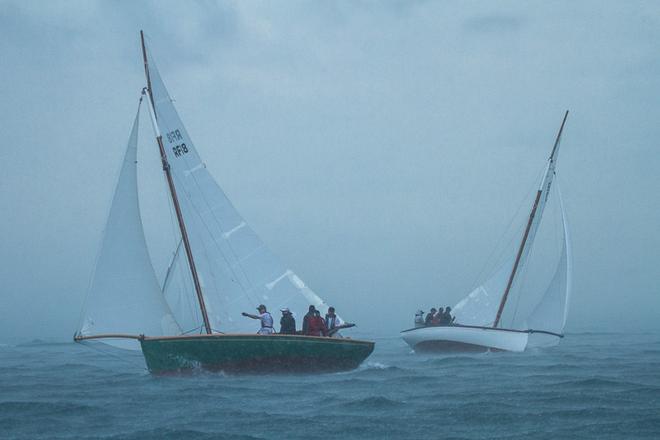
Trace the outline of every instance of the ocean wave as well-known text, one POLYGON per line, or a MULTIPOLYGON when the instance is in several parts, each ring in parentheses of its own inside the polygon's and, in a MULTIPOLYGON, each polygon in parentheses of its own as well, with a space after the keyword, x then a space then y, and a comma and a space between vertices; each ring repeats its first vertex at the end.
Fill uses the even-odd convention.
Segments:
POLYGON ((391 368, 387 365, 379 362, 374 362, 368 361, 360 365, 359 369, 374 369, 383 370, 389 368, 391 368))
POLYGON ((193 438, 197 440, 204 440, 208 439, 219 440, 259 440, 268 438, 268 436, 257 436, 235 433, 219 432, 209 432, 197 430, 185 429, 180 429, 158 428, 160 429, 133 431, 135 432, 128 432, 117 435, 112 435, 104 437, 92 437, 107 440, 148 440, 153 439, 157 440, 166 439, 182 439, 193 438))
POLYGON ((342 403, 339 405, 348 409, 371 410, 382 410, 396 408, 403 406, 406 403, 381 396, 372 396, 342 403))
POLYGON ((615 387, 618 388, 625 387, 627 388, 644 386, 641 384, 625 380, 608 378, 589 377, 589 378, 576 379, 567 381, 559 382, 554 385, 556 387, 560 387, 570 389, 596 389, 601 390, 605 388, 611 388, 615 387))
POLYGON ((79 415, 94 412, 100 408, 88 405, 65 402, 53 402, 31 401, 6 401, 0 403, 0 417, 28 415, 33 416, 37 414, 45 416, 60 415, 66 415, 71 413, 75 413, 79 415))

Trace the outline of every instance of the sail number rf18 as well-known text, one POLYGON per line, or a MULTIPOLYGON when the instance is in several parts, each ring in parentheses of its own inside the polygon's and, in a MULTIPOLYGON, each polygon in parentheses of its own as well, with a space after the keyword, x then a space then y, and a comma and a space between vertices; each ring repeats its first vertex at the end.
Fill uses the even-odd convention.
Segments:
MULTIPOLYGON (((167 133, 166 135, 169 143, 173 143, 178 141, 183 140, 183 138, 180 133, 181 132, 177 129, 167 133)), ((182 143, 173 147, 172 146, 172 150, 177 158, 178 157, 189 152, 189 150, 185 143, 182 143)))

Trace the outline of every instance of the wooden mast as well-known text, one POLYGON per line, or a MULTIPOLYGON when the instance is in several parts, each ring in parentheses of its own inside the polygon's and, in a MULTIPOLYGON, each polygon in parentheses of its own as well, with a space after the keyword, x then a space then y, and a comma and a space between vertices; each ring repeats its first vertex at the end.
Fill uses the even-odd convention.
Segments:
MULTIPOLYGON (((542 185, 537 192, 534 202, 527 224, 514 264, 513 268, 508 280, 506 288, 499 306, 493 326, 495 329, 498 325, 511 288, 525 247, 529 234, 544 188, 545 183, 547 176, 547 170, 542 183, 542 185)), ((562 132, 569 112, 566 110, 565 114, 558 133, 549 159, 548 170, 549 171, 555 159, 555 155, 560 141, 562 132)))
POLYGON ((165 151, 161 135, 156 122, 156 114, 153 97, 145 44, 143 31, 140 31, 141 43, 143 55, 145 73, 147 81, 147 91, 149 96, 150 108, 156 131, 156 139, 160 152, 163 169, 167 180, 171 196, 175 210, 181 234, 194 284, 195 289, 199 303, 205 329, 207 334, 212 334, 212 329, 208 317, 200 282, 198 276, 186 229, 183 217, 178 200, 177 194, 170 168, 165 151))

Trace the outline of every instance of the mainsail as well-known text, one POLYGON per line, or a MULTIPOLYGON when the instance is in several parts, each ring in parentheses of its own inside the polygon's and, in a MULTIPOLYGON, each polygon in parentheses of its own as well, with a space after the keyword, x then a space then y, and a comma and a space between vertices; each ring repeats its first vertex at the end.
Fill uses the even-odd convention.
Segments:
MULTIPOLYGON (((181 331, 161 293, 160 287, 149 256, 142 226, 138 202, 137 179, 137 148, 139 109, 135 118, 116 187, 84 307, 78 332, 83 336, 123 333, 158 335, 176 335, 181 331)), ((125 347, 127 343, 134 345, 129 341, 123 340, 109 343, 125 347)))
MULTIPOLYGON (((256 323, 240 316, 241 311, 252 312, 258 304, 264 303, 271 312, 286 306, 301 318, 311 303, 324 313, 328 306, 270 251, 237 211, 206 168, 199 155, 176 110, 161 78, 151 54, 147 53, 146 58, 148 65, 153 103, 158 128, 163 137, 163 142, 186 228, 212 331, 254 333, 256 323)), ((186 323, 184 331, 195 330, 189 327, 196 318, 196 328, 203 324, 191 309, 193 302, 181 301, 182 295, 169 290, 181 288, 182 282, 165 285, 165 294, 179 322, 186 323)), ((171 269, 186 266, 184 252, 177 252, 171 269)))
POLYGON ((553 277, 543 296, 530 316, 527 321, 529 328, 548 331, 562 335, 567 318, 572 284, 572 256, 570 238, 566 217, 560 192, 557 192, 562 218, 563 239, 562 243, 561 256, 553 277))

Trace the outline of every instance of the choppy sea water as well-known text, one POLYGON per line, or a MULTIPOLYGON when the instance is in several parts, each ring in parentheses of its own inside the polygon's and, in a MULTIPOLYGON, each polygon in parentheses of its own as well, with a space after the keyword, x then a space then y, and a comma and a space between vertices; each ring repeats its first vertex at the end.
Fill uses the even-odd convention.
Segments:
POLYGON ((154 377, 145 371, 141 354, 108 354, 75 343, 51 344, 36 342, 13 346, 0 344, 0 438, 71 439, 147 439, 178 438, 211 439, 303 439, 316 438, 371 439, 391 438, 412 439, 526 439, 530 438, 615 439, 660 439, 660 334, 582 334, 569 334, 559 347, 521 353, 492 353, 461 355, 415 355, 398 337, 376 338, 376 350, 363 366, 352 372, 332 374, 285 376, 227 376, 202 372, 182 377, 154 377))

